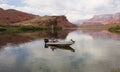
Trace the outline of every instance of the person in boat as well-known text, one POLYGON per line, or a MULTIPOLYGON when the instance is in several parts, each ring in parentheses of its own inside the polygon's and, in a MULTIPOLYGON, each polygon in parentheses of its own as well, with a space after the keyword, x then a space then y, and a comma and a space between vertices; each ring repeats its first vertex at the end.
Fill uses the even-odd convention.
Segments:
POLYGON ((47 43, 49 42, 49 39, 44 39, 44 42, 47 43))
POLYGON ((56 39, 52 39, 51 41, 48 39, 44 39, 45 44, 46 43, 51 42, 58 42, 58 40, 56 39))
POLYGON ((74 44, 76 42, 71 39, 71 40, 74 44))

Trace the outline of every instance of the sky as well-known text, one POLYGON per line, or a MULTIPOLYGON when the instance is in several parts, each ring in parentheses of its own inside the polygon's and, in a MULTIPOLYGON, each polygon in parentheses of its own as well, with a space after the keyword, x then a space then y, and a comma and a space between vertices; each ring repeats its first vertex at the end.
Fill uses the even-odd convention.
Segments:
POLYGON ((115 13, 120 12, 120 0, 0 0, 0 7, 4 9, 14 9, 19 10, 21 11, 30 13, 42 16, 47 15, 65 15, 69 21, 74 22, 78 20, 87 19, 91 18, 95 15, 104 14, 111 14, 115 13))

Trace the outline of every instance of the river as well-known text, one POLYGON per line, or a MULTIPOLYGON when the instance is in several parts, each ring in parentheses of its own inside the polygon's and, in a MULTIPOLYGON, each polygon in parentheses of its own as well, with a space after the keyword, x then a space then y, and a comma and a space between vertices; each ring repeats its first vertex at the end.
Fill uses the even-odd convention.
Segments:
POLYGON ((10 34, 6 34, 0 35, 0 72, 117 72, 119 71, 120 72, 120 35, 118 34, 111 33, 106 30, 65 30, 53 33, 52 33, 48 31, 42 32, 28 33, 10 34), (44 42, 44 38, 51 38, 54 37, 60 40, 65 40, 70 41, 68 40, 72 39, 76 42, 74 44, 69 47, 71 48, 55 48, 54 50, 49 47, 47 48, 45 48, 44 42))

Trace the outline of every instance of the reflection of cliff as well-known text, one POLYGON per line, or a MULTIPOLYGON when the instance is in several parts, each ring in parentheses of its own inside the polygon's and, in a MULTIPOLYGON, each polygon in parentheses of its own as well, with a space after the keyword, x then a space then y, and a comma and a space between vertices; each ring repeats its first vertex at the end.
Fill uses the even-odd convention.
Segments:
POLYGON ((54 30, 52 33, 52 31, 46 32, 46 37, 51 38, 59 38, 63 39, 67 37, 65 36, 69 35, 67 34, 73 30, 64 30, 58 31, 54 30))
POLYGON ((19 35, 26 36, 36 39, 39 38, 58 38, 63 39, 67 37, 65 36, 67 36, 69 32, 74 31, 72 30, 67 30, 53 31, 53 32, 50 30, 47 30, 38 32, 30 33, 22 33, 19 35))
POLYGON ((94 38, 99 39, 111 39, 120 40, 120 35, 112 33, 106 30, 82 30, 82 32, 90 35, 94 38))
POLYGON ((32 40, 38 39, 41 38, 58 38, 62 39, 66 38, 67 35, 70 31, 71 33, 71 30, 67 30, 57 31, 53 31, 53 32, 50 30, 47 30, 38 32, 30 33, 25 33, 13 34, 7 35, 9 34, 5 35, 0 35, 0 46, 3 46, 9 43, 14 44, 18 44, 31 41, 32 40))
POLYGON ((15 34, 11 35, 0 35, 0 46, 3 46, 9 43, 14 44, 18 44, 26 42, 30 42, 29 41, 33 39, 29 37, 28 37, 15 34))
POLYGON ((52 50, 53 51, 57 49, 68 50, 72 52, 75 52, 75 49, 71 48, 73 47, 67 46, 49 46, 45 45, 45 48, 51 48, 52 50))

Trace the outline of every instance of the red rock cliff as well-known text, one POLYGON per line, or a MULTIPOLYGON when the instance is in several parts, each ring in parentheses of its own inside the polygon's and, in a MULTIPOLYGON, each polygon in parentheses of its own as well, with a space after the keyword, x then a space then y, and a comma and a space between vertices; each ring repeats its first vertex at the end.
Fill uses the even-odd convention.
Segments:
POLYGON ((85 25, 89 25, 100 24, 108 25, 106 24, 116 24, 120 23, 120 13, 116 13, 114 14, 106 14, 100 15, 96 15, 92 18, 82 23, 85 25))
POLYGON ((36 15, 34 15, 26 13, 12 9, 5 10, 1 8, 0 9, 0 25, 8 25, 19 22, 32 19, 36 17, 36 15))

